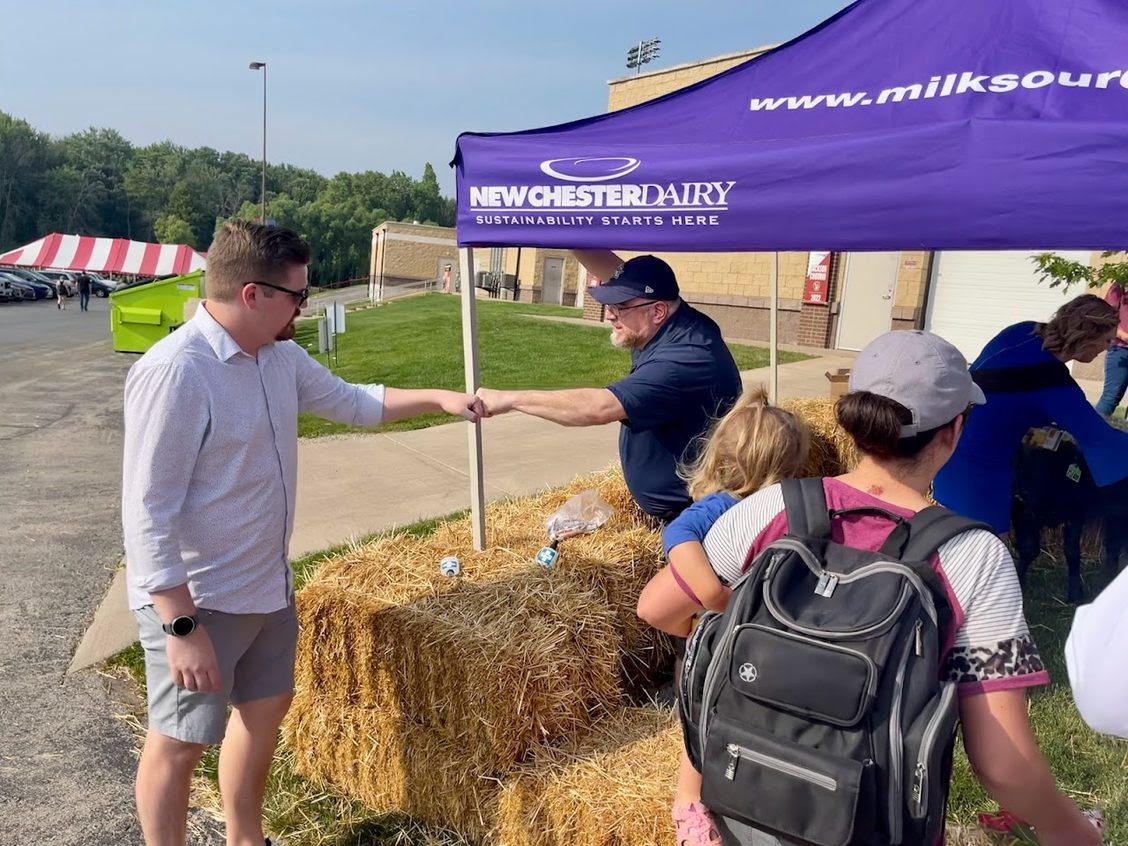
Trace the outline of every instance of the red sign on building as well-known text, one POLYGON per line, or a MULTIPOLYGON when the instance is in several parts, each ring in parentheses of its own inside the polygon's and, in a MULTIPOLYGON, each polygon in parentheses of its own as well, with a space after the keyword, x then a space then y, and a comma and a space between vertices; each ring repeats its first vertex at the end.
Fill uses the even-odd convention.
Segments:
POLYGON ((828 293, 831 252, 810 252, 807 273, 803 291, 802 302, 806 303, 828 305, 828 293))

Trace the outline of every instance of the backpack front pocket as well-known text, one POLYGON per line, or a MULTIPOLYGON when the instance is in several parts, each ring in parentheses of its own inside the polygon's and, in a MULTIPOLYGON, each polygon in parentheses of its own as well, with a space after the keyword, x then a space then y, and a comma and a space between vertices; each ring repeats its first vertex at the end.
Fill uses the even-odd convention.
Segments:
POLYGON ((736 726, 718 717, 711 725, 705 757, 702 793, 703 803, 715 812, 783 837, 795 838, 817 846, 846 846, 852 837, 864 770, 874 764, 822 753, 818 750, 775 738, 758 731, 736 726))
POLYGON ((737 630, 729 668, 729 682, 734 690, 744 695, 801 716, 844 727, 856 725, 868 712, 876 689, 877 673, 874 663, 867 655, 857 650, 757 624, 746 624, 737 630))

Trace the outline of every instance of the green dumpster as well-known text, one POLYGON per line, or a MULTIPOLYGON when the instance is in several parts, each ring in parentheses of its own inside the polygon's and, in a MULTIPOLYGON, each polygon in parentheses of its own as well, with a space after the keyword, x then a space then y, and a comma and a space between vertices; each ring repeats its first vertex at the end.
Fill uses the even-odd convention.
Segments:
POLYGON ((204 296, 204 271, 198 270, 186 275, 159 280, 114 291, 110 295, 113 347, 115 351, 142 353, 185 322, 185 308, 190 300, 198 300, 204 296))

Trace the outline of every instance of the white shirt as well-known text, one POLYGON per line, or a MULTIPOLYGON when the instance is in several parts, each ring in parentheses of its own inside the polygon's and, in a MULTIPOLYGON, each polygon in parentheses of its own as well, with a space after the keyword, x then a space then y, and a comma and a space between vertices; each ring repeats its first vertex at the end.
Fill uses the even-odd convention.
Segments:
POLYGON ((1092 603, 1078 607, 1065 648, 1066 663, 1076 705, 1085 722, 1096 732, 1128 738, 1128 621, 1128 570, 1124 570, 1092 603))
POLYGON ((149 594, 187 583, 196 606, 231 613, 267 613, 288 606, 293 589, 287 548, 294 524, 298 411, 309 411, 339 422, 377 426, 384 413, 384 387, 379 385, 351 385, 329 372, 292 341, 268 343, 254 357, 247 354, 201 304, 191 321, 153 346, 130 370, 125 383, 122 510, 130 607, 136 609, 153 603, 149 594))

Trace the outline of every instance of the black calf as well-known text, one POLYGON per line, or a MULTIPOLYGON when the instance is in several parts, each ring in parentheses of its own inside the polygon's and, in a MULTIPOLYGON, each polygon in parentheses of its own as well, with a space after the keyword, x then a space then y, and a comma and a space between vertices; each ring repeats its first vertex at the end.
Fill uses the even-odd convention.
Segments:
POLYGON ((1086 523, 1100 523, 1103 541, 1102 558, 1108 581, 1119 572, 1121 554, 1128 539, 1128 480, 1103 488, 1096 488, 1078 446, 1070 440, 1063 440, 1055 451, 1023 443, 1016 454, 1014 462, 1014 498, 1012 504, 1012 520, 1019 578, 1024 583, 1028 568, 1040 551, 1041 529, 1062 525, 1067 572, 1067 601, 1075 603, 1083 601, 1084 593, 1081 577, 1081 540, 1086 523))

